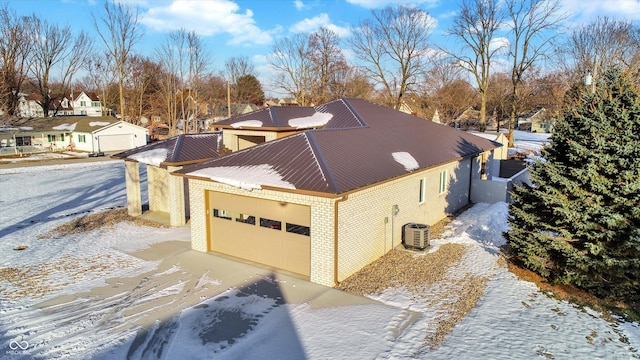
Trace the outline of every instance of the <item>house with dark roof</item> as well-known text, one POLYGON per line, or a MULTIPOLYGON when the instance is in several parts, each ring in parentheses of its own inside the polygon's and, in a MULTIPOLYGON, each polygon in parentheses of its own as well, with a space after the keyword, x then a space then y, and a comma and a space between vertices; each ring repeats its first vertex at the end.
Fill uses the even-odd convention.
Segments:
POLYGON ((492 161, 493 151, 499 144, 464 132, 359 99, 342 99, 314 107, 269 108, 229 120, 223 129, 223 141, 230 149, 246 140, 233 130, 244 130, 248 136, 265 137, 252 141, 254 146, 240 146, 230 154, 186 166, 171 173, 172 177, 188 178, 192 248, 204 252, 216 252, 294 273, 318 283, 333 286, 402 243, 404 229, 411 224, 432 225, 471 202, 471 182, 483 178, 482 169, 491 169, 482 162, 492 161))
POLYGON ((116 154, 111 157, 125 160, 125 176, 128 214, 132 216, 139 216, 143 214, 142 193, 140 167, 145 166, 147 177, 147 185, 148 211, 155 213, 161 213, 167 217, 171 226, 178 226, 185 225, 190 215, 188 188, 188 182, 186 178, 174 176, 170 176, 171 172, 182 169, 184 166, 220 157, 221 139, 220 134, 208 133, 201 134, 183 134, 161 141, 156 142, 134 149, 116 154))

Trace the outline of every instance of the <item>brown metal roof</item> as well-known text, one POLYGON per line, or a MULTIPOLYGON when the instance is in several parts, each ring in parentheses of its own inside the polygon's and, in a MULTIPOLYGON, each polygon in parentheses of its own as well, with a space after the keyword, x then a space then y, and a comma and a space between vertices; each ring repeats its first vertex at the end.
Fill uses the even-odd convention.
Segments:
POLYGON ((150 151, 150 150, 163 149, 167 150, 167 154, 165 159, 161 165, 180 165, 191 164, 221 157, 219 152, 221 139, 221 135, 216 133, 201 133, 199 134, 183 134, 160 141, 112 155, 113 158, 126 159, 135 161, 135 155, 150 151))
POLYGON ((289 120, 308 117, 319 112, 334 114, 332 118, 321 128, 338 128, 361 127, 366 125, 362 120, 358 118, 342 100, 332 102, 315 107, 285 106, 274 106, 246 114, 236 116, 226 120, 217 122, 213 125, 222 129, 229 128, 235 128, 234 124, 238 124, 245 121, 255 120, 259 121, 263 124, 257 128, 251 127, 253 129, 277 130, 288 131, 296 128, 289 124, 289 120))
MULTIPOLYGON (((200 177, 204 170, 215 173, 229 168, 250 170, 261 165, 269 165, 282 180, 292 185, 295 189, 334 194, 340 194, 407 174, 413 171, 429 168, 452 161, 476 155, 499 146, 497 143, 442 125, 359 99, 342 99, 317 107, 318 111, 331 112, 334 116, 324 129, 308 130, 294 135, 246 149, 221 158, 186 167, 175 173, 186 174, 198 171, 200 177), (394 153, 409 154, 417 163, 417 168, 409 170, 394 158, 394 153)), ((225 179, 243 182, 243 178, 231 179, 225 172, 225 179)))

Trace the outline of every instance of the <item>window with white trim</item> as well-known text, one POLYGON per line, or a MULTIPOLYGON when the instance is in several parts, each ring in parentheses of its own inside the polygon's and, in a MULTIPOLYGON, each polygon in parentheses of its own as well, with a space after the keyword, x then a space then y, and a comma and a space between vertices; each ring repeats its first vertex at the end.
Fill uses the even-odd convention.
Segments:
POLYGON ((439 181, 439 194, 442 194, 446 192, 447 188, 448 178, 447 174, 447 170, 444 170, 440 172, 439 181))
POLYGON ((426 179, 427 178, 421 178, 419 184, 419 203, 424 203, 425 201, 426 180, 426 179))

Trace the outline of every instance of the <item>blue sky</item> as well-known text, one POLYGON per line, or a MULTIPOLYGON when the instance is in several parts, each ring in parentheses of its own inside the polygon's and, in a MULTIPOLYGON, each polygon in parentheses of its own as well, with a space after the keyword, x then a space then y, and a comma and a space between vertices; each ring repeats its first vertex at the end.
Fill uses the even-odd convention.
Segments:
MULTIPOLYGON (((118 0, 139 8, 144 36, 135 48, 135 52, 152 58, 155 49, 162 45, 168 32, 181 28, 199 33, 208 48, 212 61, 209 69, 216 72, 222 69, 225 60, 233 56, 248 56, 253 62, 260 76, 264 78, 270 71, 265 57, 271 52, 274 41, 299 32, 309 33, 325 25, 347 39, 351 30, 360 20, 370 16, 371 9, 381 8, 387 5, 400 4, 416 6, 429 13, 437 22, 432 38, 434 45, 446 46, 451 40, 443 36, 460 4, 459 0, 227 0, 118 0)), ((103 0, 0 0, 21 15, 35 14, 44 19, 60 25, 70 25, 74 31, 84 30, 90 33, 95 33, 92 23, 91 14, 99 18, 103 13, 103 0)), ((564 9, 572 14, 566 24, 585 23, 597 16, 608 16, 614 18, 640 21, 640 2, 636 0, 560 0, 564 9)), ((96 35, 96 45, 102 45, 96 35)))

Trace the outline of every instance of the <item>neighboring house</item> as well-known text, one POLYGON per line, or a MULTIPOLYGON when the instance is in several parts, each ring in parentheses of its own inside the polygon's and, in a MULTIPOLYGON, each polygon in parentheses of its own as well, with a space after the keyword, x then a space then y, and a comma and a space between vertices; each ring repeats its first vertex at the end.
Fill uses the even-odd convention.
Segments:
POLYGON ((528 131, 536 133, 550 133, 553 129, 553 122, 550 116, 545 108, 541 107, 534 110, 529 113, 522 115, 517 118, 517 129, 524 131, 528 131))
POLYGON ((73 108, 73 115, 82 115, 98 117, 103 115, 101 101, 95 93, 86 92, 80 92, 75 94, 73 93, 69 94, 69 99, 73 99, 71 100, 73 108))
POLYGON ((170 225, 175 226, 184 225, 189 217, 189 207, 188 184, 187 179, 175 176, 170 176, 170 172, 181 169, 185 165, 192 164, 220 157, 219 151, 221 144, 220 134, 205 133, 201 134, 186 134, 180 135, 131 150, 113 155, 114 158, 125 160, 126 175, 127 206, 129 215, 138 216, 143 214, 141 198, 140 164, 146 165, 149 211, 168 214, 170 225))
POLYGON ((483 133, 474 131, 469 131, 471 134, 482 137, 486 139, 491 140, 498 143, 502 145, 502 147, 498 148, 494 151, 494 159, 499 160, 504 160, 508 159, 508 133, 498 132, 490 132, 488 131, 483 133))
POLYGON ((92 152, 101 152, 131 149, 146 144, 148 135, 147 129, 109 117, 95 117, 81 116, 22 119, 16 122, 13 128, 5 128, 0 133, 0 146, 35 146, 40 147, 44 150, 74 150, 92 152))
MULTIPOLYGON (((64 96, 53 98, 49 110, 49 116, 62 116, 83 115, 97 117, 102 117, 102 108, 101 103, 98 97, 95 93, 87 93, 80 91, 81 92, 72 93, 64 96)), ((42 101, 42 97, 34 93, 29 94, 21 94, 18 106, 18 115, 21 117, 44 117, 44 113, 41 105, 42 101)))
POLYGON ((300 106, 299 102, 294 98, 283 98, 278 100, 278 106, 300 106))
MULTIPOLYGON (((277 111, 278 123, 293 135, 262 143, 222 157, 186 167, 172 174, 189 178, 191 217, 192 247, 197 250, 218 252, 296 273, 317 283, 333 286, 401 243, 403 226, 410 223, 432 225, 470 202, 471 181, 482 176, 483 161, 489 161, 497 143, 359 99, 341 99, 320 106, 303 108, 307 113, 277 111)), ((237 120, 237 128, 256 132, 273 113, 266 109, 237 120)))
POLYGON ((469 132, 474 135, 500 143, 502 147, 495 149, 494 154, 493 161, 487 162, 487 167, 490 167, 487 172, 488 175, 472 181, 471 201, 475 203, 480 202, 494 203, 503 201, 506 202, 511 202, 511 191, 514 184, 529 183, 529 171, 524 162, 520 160, 509 159, 508 152, 508 134, 504 133, 487 132, 483 133, 477 132, 469 132))
POLYGON ((214 117, 214 122, 218 122, 224 120, 229 119, 229 108, 230 110, 231 117, 233 117, 249 113, 255 111, 259 110, 259 107, 254 104, 231 104, 230 107, 226 104, 222 104, 217 106, 216 105, 215 114, 219 114, 214 117))
POLYGON ((18 100, 18 110, 17 115, 20 117, 32 118, 33 117, 44 117, 44 113, 42 108, 40 104, 41 97, 35 93, 27 94, 21 93, 18 100))

